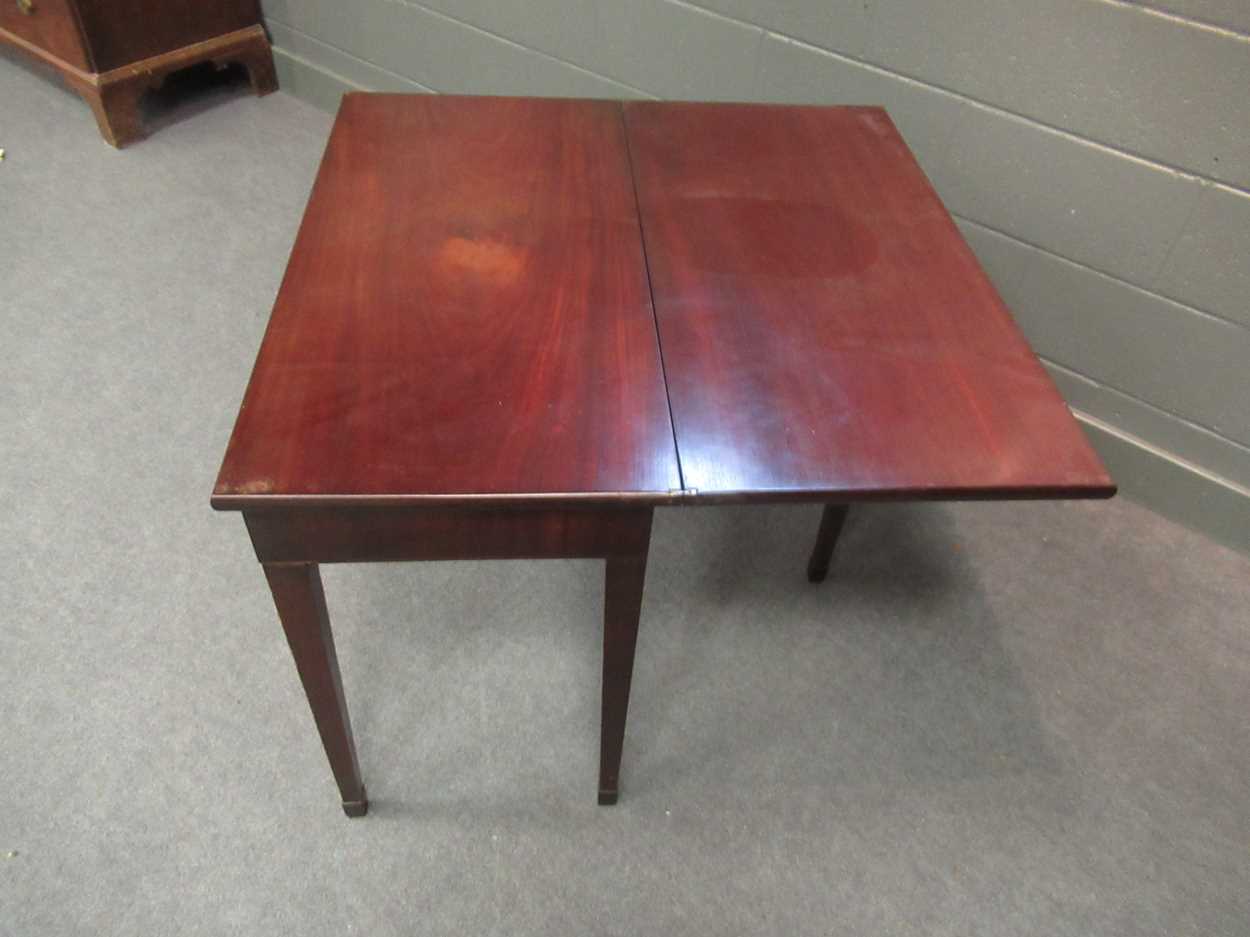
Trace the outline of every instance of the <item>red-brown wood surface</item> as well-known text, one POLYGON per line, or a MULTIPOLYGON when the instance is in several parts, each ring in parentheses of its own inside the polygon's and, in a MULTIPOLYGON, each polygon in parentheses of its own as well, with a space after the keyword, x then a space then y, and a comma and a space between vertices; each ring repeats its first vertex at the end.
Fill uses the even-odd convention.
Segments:
POLYGON ((329 502, 469 495, 656 496, 680 486, 619 106, 612 102, 353 94, 344 99, 217 482, 213 504, 228 508, 289 496, 329 502))
POLYGON ((75 0, 89 42, 97 71, 103 72, 260 23, 261 16, 258 0, 93 0, 75 0))
MULTIPOLYGON (((11 0, 0 0, 0 31, 5 31, 48 52, 54 57, 82 71, 92 71, 91 58, 78 21, 75 7, 71 0, 33 0, 27 8, 11 0)), ((8 38, 0 35, 0 42, 8 38)))
POLYGON ((1110 479, 883 109, 839 108, 627 102, 624 108, 684 486, 712 499, 791 497, 937 497, 1107 496, 1114 491, 1110 479))

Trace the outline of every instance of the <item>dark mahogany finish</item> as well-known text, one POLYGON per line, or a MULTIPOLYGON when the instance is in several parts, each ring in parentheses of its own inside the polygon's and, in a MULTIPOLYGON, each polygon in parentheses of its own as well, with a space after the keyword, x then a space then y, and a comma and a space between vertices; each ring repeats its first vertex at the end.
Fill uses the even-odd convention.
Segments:
POLYGON ((258 0, 14 0, 0 3, 0 45, 10 46, 49 67, 90 105, 103 137, 113 146, 123 146, 143 136, 144 131, 139 102, 146 92, 161 85, 169 74, 194 65, 212 63, 219 68, 235 62, 245 67, 256 94, 265 94, 277 89, 271 49, 261 22, 258 0))
POLYGON ((256 0, 87 0, 75 0, 84 31, 92 40, 91 49, 96 71, 104 72, 179 48, 260 24, 261 12, 256 0))
POLYGON ((352 94, 344 98, 219 478, 213 503, 238 507, 257 495, 413 498, 464 494, 610 496, 620 493, 665 493, 680 486, 619 109, 614 102, 352 94))
POLYGON ((350 95, 342 106, 215 489, 214 507, 243 510, 258 558, 264 565, 348 814, 367 809, 315 567, 318 563, 437 559, 599 557, 606 559, 600 801, 617 797, 628 696, 651 524, 651 505, 680 496, 680 485, 619 104, 604 102, 350 95))
POLYGON ((293 505, 281 502, 269 508, 256 503, 243 513, 258 559, 263 565, 287 639, 348 816, 364 816, 367 806, 318 569, 319 563, 476 559, 604 558, 605 564, 604 642, 599 803, 610 804, 617 800, 625 725, 652 520, 652 507, 582 505, 566 509, 500 506, 492 500, 477 508, 293 505))
POLYGON ((266 564, 264 570, 302 683, 348 816, 363 816, 367 811, 368 802, 358 763, 319 571, 315 564, 266 564))
POLYGON ((76 7, 72 0, 38 0, 38 8, 33 0, 27 8, 9 0, 0 3, 0 30, 43 50, 72 67, 86 72, 93 70, 89 50, 83 40, 76 7))
POLYGON ((638 525, 640 511, 623 509, 491 507, 489 502, 478 507, 308 507, 247 510, 244 517, 258 556, 264 562, 317 562, 321 563, 515 558, 550 559, 646 555, 649 537, 638 525))
POLYGON ((880 498, 1101 496, 1113 492, 1110 481, 882 110, 639 104, 591 101, 348 95, 343 103, 213 494, 215 508, 243 510, 348 815, 368 810, 318 571, 320 563, 507 558, 603 557, 605 586, 599 803, 615 804, 654 505, 723 500, 821 499, 827 502, 807 575, 824 579, 850 501, 880 498))
POLYGON ((883 109, 626 102, 625 112, 673 418, 685 486, 703 497, 762 499, 786 495, 818 498, 1093 497, 1113 494, 1112 482, 883 109))
POLYGON ((599 800, 600 805, 616 804, 619 794, 619 774, 646 568, 651 516, 648 511, 644 525, 638 524, 639 533, 647 539, 642 550, 631 555, 607 557, 605 573, 605 597, 599 800))

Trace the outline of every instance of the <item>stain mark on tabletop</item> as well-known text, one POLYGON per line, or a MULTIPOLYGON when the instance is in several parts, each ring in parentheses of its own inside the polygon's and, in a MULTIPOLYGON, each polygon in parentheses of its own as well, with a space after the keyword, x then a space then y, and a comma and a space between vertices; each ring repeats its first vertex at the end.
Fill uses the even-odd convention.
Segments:
POLYGON ((271 493, 275 487, 273 479, 269 478, 262 478, 249 481, 236 486, 233 491, 238 494, 264 494, 271 493))
POLYGON ((461 237, 451 237, 444 242, 437 255, 436 262, 439 269, 447 273, 462 275, 468 274, 500 284, 510 283, 520 276, 525 265, 524 250, 515 246, 492 240, 477 240, 461 237))

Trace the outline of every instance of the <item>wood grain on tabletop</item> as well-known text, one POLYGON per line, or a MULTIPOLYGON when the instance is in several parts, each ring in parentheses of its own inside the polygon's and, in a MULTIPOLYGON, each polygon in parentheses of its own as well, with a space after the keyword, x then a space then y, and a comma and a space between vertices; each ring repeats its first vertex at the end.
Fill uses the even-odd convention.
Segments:
POLYGON ((708 497, 1098 497, 1114 492, 1109 476, 883 109, 625 102, 625 115, 678 449, 685 485, 708 497))
POLYGON ((372 496, 666 493, 680 485, 619 104, 612 102, 407 95, 352 94, 344 97, 215 489, 214 505, 239 508, 255 495, 372 496))

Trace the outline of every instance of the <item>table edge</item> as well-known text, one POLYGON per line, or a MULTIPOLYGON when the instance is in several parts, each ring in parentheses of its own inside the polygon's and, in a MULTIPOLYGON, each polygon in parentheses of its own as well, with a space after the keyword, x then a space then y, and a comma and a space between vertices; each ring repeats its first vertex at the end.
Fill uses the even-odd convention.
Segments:
MULTIPOLYGON (((223 512, 328 508, 403 508, 407 509, 472 508, 494 510, 541 508, 575 508, 598 509, 677 505, 898 502, 1071 500, 1109 499, 1119 492, 1097 450, 1089 446, 1102 469, 1103 479, 1081 483, 1022 486, 919 486, 892 488, 803 488, 712 490, 690 488, 638 491, 392 493, 386 494, 213 492, 209 501, 212 509, 223 512)), ((631 110, 643 110, 653 105, 768 107, 777 105, 768 102, 642 101, 627 99, 573 98, 619 109, 628 148, 629 130, 625 115, 631 110)), ((793 104, 788 108, 811 110, 855 110, 879 112, 896 128, 893 117, 885 105, 793 104)), ((922 167, 918 167, 958 237, 968 251, 973 252, 922 167)), ((676 424, 669 399, 669 423, 674 435, 674 455, 679 476, 684 481, 676 424)), ((1026 337, 1024 342, 1060 402, 1067 403, 1026 337)), ((978 259, 975 264, 993 288, 1013 326, 1023 336, 1023 331, 978 259)), ((336 116, 314 183, 315 192, 338 120, 336 116)), ((670 392, 662 348, 658 351, 666 401, 670 392)), ((217 476, 220 481, 238 422, 237 415, 217 476)), ((258 361, 272 324, 272 310, 256 353, 258 361)), ((403 92, 351 92, 343 97, 359 95, 406 96, 403 92)), ((509 95, 447 95, 454 98, 513 98, 509 95)), ((255 375, 255 361, 243 395, 245 401, 255 375)), ((658 332, 658 313, 652 298, 650 311, 658 332)), ((629 166, 632 183, 637 184, 631 153, 629 166)), ((644 264, 648 263, 643 236, 644 264)), ((281 282, 285 287, 289 264, 281 282)))
POLYGON ((474 493, 407 495, 262 494, 214 494, 209 502, 217 512, 313 508, 443 508, 452 507, 485 509, 566 508, 596 508, 727 504, 828 503, 1084 500, 1105 500, 1117 495, 1118 487, 1113 483, 1084 485, 983 488, 935 487, 931 488, 821 489, 772 489, 705 491, 690 489, 656 492, 474 493))

